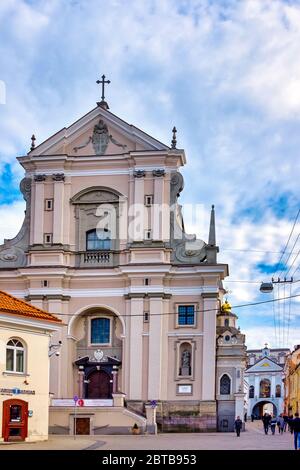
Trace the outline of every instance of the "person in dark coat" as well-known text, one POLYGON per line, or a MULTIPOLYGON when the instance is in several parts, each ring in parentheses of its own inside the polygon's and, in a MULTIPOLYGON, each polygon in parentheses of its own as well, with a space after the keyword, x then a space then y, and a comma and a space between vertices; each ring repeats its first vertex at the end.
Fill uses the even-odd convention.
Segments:
POLYGON ((300 422, 299 413, 295 413, 295 417, 292 421, 292 427, 294 435, 294 446, 295 450, 300 450, 300 422))
POLYGON ((275 435, 275 433, 277 421, 276 417, 273 417, 270 422, 270 426, 272 434, 273 435, 275 435))
POLYGON ((288 416, 285 412, 283 415, 284 423, 284 432, 286 432, 287 424, 288 426, 288 416))
POLYGON ((291 434, 293 433, 293 429, 292 425, 293 421, 293 415, 290 415, 288 419, 288 424, 289 430, 291 434))
POLYGON ((254 415, 252 412, 251 417, 251 422, 254 422, 254 415))
POLYGON ((236 418, 234 425, 237 436, 238 437, 240 437, 240 433, 242 428, 242 419, 241 421, 240 416, 237 416, 237 420, 236 418))
POLYGON ((267 413, 265 413, 262 418, 264 429, 264 431, 266 435, 268 434, 269 426, 271 420, 271 416, 267 413))

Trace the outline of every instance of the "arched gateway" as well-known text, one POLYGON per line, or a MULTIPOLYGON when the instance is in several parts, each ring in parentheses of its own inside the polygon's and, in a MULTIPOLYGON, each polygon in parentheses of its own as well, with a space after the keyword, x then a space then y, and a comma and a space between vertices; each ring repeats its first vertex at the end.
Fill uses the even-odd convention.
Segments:
POLYGON ((278 412, 276 405, 271 401, 269 400, 261 400, 254 405, 252 409, 252 415, 257 418, 261 418, 265 413, 268 413, 275 417, 277 416, 278 412))

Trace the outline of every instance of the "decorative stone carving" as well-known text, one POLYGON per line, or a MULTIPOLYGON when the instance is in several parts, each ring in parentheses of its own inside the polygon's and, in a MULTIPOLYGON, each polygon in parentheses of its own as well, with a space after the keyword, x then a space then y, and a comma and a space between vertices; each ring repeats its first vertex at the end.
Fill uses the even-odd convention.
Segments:
POLYGON ((6 262, 12 261, 16 261, 18 257, 17 256, 13 250, 8 250, 10 251, 5 251, 0 254, 0 260, 4 261, 4 262, 8 261, 6 262))
POLYGON ((20 184, 20 189, 26 202, 25 217, 21 228, 18 234, 14 238, 9 240, 5 240, 3 245, 0 245, 0 267, 10 268, 21 267, 26 265, 26 253, 28 249, 29 243, 30 219, 31 197, 31 186, 32 182, 31 178, 24 178, 20 184))
POLYGON ((73 198, 72 197, 71 202, 74 204, 94 204, 111 203, 115 203, 119 201, 119 196, 111 192, 103 190, 93 190, 93 188, 91 188, 87 191, 77 195, 73 198))
POLYGON ((41 182, 45 181, 47 176, 44 174, 38 174, 34 175, 34 181, 37 182, 41 182))
POLYGON ((104 354, 102 350, 98 349, 94 352, 94 360, 97 360, 95 361, 100 362, 103 358, 104 354))
POLYGON ((52 180, 55 181, 65 181, 65 177, 64 173, 57 173, 52 175, 52 180))
POLYGON ((114 145, 124 148, 124 149, 128 146, 120 143, 109 134, 108 128, 105 122, 101 118, 98 123, 94 127, 92 136, 88 140, 84 145, 77 146, 72 149, 76 152, 80 149, 85 147, 89 144, 92 143, 94 149, 95 155, 104 155, 106 151, 108 145, 110 140, 114 145))
POLYGON ((165 175, 165 170, 163 169, 156 169, 152 171, 153 176, 156 177, 161 177, 165 175))
POLYGON ((204 241, 197 239, 195 235, 186 234, 184 230, 183 219, 181 211, 181 207, 178 203, 178 198, 184 186, 184 182, 181 173, 175 172, 171 174, 170 187, 170 201, 171 205, 170 222, 170 232, 171 247, 173 248, 172 257, 173 262, 188 264, 197 264, 206 260, 206 245, 204 241))
POLYGON ((146 174, 145 170, 134 170, 134 174, 133 172, 134 177, 139 178, 145 177, 145 172, 146 174))

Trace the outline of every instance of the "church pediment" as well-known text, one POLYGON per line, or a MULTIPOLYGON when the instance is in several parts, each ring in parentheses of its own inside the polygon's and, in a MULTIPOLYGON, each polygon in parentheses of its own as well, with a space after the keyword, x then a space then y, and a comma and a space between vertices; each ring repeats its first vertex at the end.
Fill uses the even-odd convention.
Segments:
POLYGON ((268 358, 267 357, 263 357, 255 364, 251 366, 247 369, 247 372, 279 372, 283 370, 283 368, 268 358))
POLYGON ((62 129, 44 142, 33 149, 29 154, 33 156, 36 155, 67 154, 71 156, 111 155, 127 153, 131 151, 160 150, 168 150, 169 147, 160 142, 134 126, 127 123, 105 109, 99 106, 94 109, 67 128, 62 129))

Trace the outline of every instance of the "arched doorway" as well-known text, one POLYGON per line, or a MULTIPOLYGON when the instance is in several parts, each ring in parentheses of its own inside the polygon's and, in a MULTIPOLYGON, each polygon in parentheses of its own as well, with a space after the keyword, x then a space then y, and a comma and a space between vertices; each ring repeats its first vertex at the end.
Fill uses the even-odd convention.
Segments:
POLYGON ((87 394, 86 398, 93 399, 109 399, 113 396, 111 394, 112 392, 112 385, 110 375, 106 372, 102 370, 97 370, 90 373, 88 377, 87 394))
POLYGON ((264 400, 262 400, 254 405, 252 409, 252 413, 256 418, 260 418, 266 413, 268 413, 275 417, 277 416, 277 408, 275 404, 270 401, 264 400))
POLYGON ((13 399, 9 400, 5 400, 3 403, 3 413, 2 434, 4 441, 25 440, 28 434, 28 403, 22 400, 13 399))

